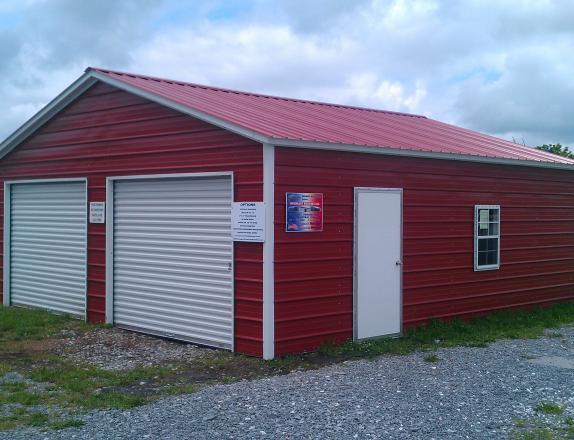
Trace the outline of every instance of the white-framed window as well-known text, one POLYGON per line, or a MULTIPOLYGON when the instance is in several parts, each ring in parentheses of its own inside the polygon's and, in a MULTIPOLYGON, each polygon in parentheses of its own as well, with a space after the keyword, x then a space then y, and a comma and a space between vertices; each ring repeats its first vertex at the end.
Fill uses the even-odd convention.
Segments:
POLYGON ((499 269, 500 265, 500 205, 475 205, 475 211, 474 256, 474 267, 475 271, 499 269))

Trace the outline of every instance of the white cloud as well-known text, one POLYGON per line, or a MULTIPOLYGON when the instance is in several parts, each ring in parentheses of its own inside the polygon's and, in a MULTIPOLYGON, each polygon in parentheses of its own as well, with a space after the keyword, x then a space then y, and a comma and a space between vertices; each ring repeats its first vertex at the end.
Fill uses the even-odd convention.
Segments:
POLYGON ((111 0, 100 0, 96 2, 79 2, 75 0, 29 0, 21 2, 3 0, 0 10, 0 73, 2 77, 0 84, 0 100, 3 116, 0 120, 0 139, 5 137, 52 99, 81 74, 88 64, 122 64, 127 65, 129 49, 143 40, 151 12, 158 3, 154 0, 125 0, 118 2, 111 0))
POLYGON ((171 0, 138 2, 134 0, 93 4, 87 9, 83 2, 54 0, 25 6, 25 23, 35 23, 34 32, 17 33, 10 26, 3 30, 0 19, 0 54, 11 61, 0 66, 6 76, 0 87, 0 99, 7 107, 7 116, 0 124, 0 135, 24 120, 23 116, 58 93, 89 64, 245 90, 418 113, 510 138, 525 138, 528 143, 559 142, 574 145, 574 128, 567 116, 574 113, 574 60, 569 55, 574 52, 574 6, 567 2, 512 0, 470 0, 463 2, 431 0, 319 0, 311 2, 288 0, 271 2, 255 0, 247 7, 244 1, 196 1, 192 10, 171 0))

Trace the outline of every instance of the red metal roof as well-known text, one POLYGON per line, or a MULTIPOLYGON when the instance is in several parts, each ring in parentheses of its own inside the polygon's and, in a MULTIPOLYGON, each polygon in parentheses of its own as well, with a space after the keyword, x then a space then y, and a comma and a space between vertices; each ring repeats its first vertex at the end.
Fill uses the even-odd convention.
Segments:
POLYGON ((404 150, 505 159, 574 164, 574 160, 569 159, 418 115, 324 103, 250 93, 103 69, 88 68, 92 71, 172 102, 209 115, 274 140, 288 140, 389 148, 404 150))

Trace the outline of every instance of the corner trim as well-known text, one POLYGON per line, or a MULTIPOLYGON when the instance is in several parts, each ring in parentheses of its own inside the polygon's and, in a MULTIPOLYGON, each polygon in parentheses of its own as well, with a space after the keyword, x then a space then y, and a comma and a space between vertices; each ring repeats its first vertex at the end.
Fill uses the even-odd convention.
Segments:
POLYGON ((11 210, 11 184, 4 182, 4 205, 3 240, 3 303, 6 307, 10 305, 10 280, 11 278, 10 273, 11 263, 10 265, 11 231, 10 232, 11 225, 10 216, 11 210))
POLYGON ((265 204, 265 240, 263 244, 263 359, 270 360, 275 357, 275 324, 274 309, 275 305, 274 284, 274 216, 275 152, 275 146, 265 143, 263 146, 263 200, 265 204))

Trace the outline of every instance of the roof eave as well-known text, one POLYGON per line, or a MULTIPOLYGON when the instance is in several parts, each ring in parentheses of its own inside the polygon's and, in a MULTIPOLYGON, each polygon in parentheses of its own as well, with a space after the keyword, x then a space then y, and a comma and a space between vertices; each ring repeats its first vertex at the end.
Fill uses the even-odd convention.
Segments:
POLYGON ((343 144, 324 142, 287 139, 274 139, 269 142, 277 146, 286 147, 307 148, 349 152, 357 152, 371 154, 399 156, 407 157, 474 162, 489 164, 494 164, 535 167, 543 168, 556 169, 574 170, 574 164, 528 160, 492 157, 450 153, 432 152, 420 150, 402 149, 388 147, 370 146, 364 146, 353 144, 343 144))

